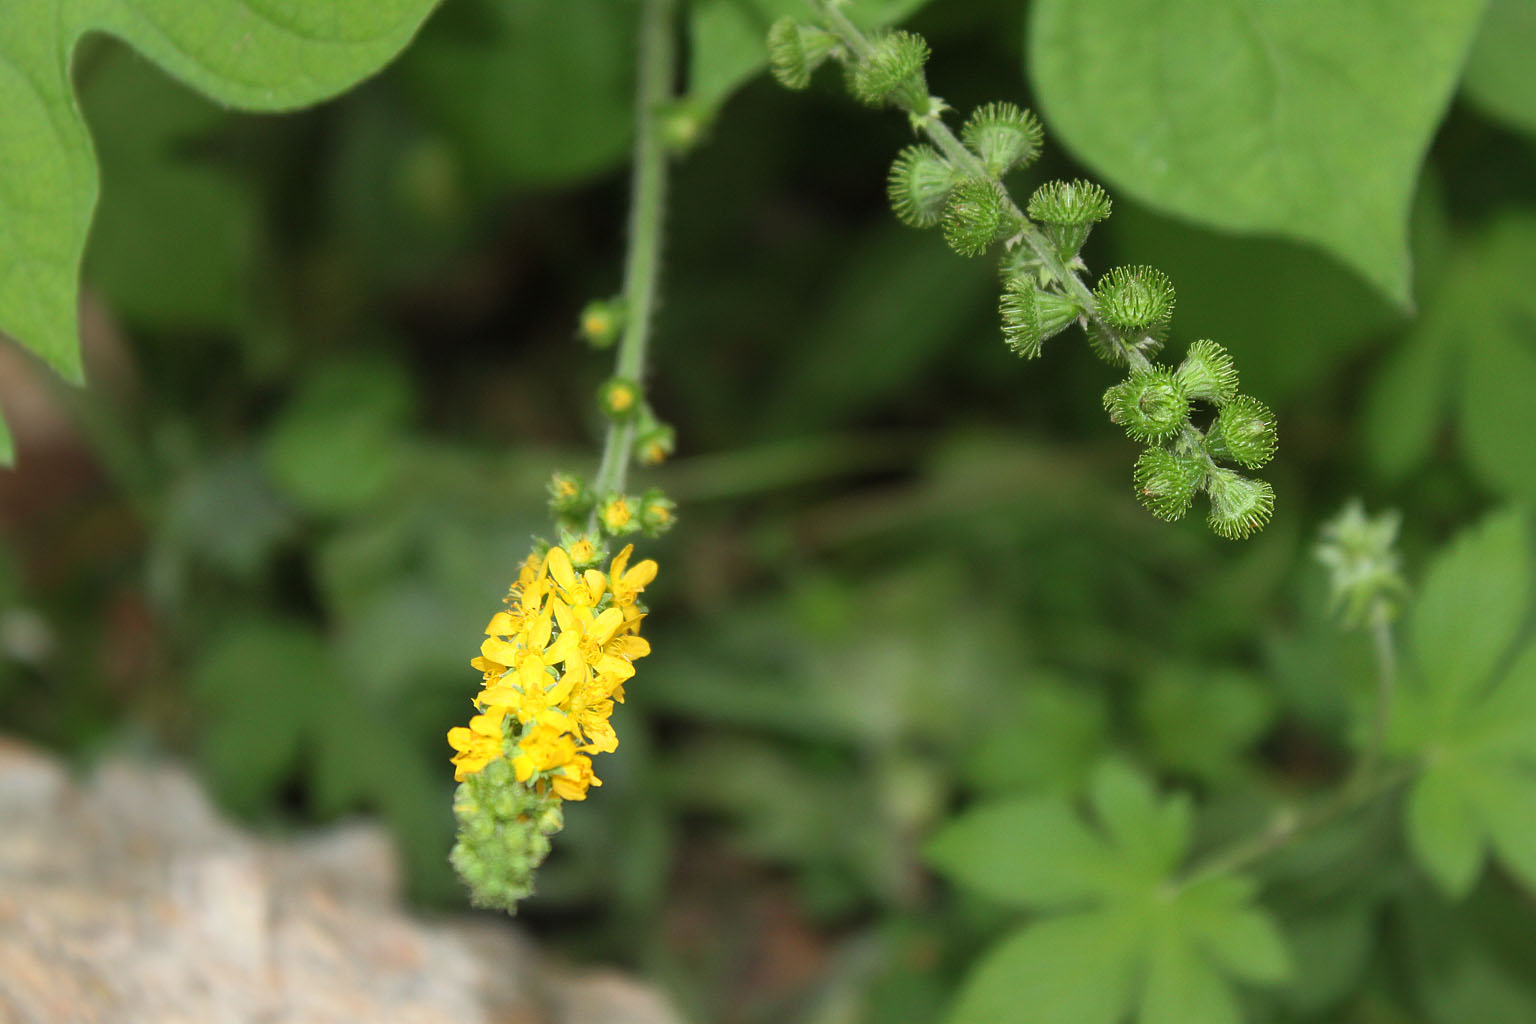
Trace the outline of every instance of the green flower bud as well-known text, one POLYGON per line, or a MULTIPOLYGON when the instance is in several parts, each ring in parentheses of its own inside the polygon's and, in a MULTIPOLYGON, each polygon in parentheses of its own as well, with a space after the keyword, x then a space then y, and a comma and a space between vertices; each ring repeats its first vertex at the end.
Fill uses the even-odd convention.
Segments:
POLYGON ((1000 187, 993 181, 977 178, 960 179, 950 192, 943 215, 943 228, 945 240, 955 252, 968 257, 980 255, 995 241, 1017 229, 1016 220, 1007 209, 1000 187))
POLYGON ((1144 442, 1159 442, 1176 435, 1187 421, 1189 409, 1188 399, 1175 375, 1165 367, 1158 366, 1150 369, 1133 371, 1125 381, 1108 389, 1103 396, 1104 406, 1112 422, 1122 426, 1132 439, 1144 442))
POLYGON ((1222 468, 1211 472, 1205 485, 1211 502, 1211 509, 1208 522, 1213 532, 1226 539, 1242 539, 1263 528, 1272 516, 1274 504, 1274 491, 1267 482, 1242 476, 1234 471, 1222 468))
POLYGON ((1162 272, 1147 266, 1114 268, 1099 279, 1094 291, 1100 314, 1110 323, 1123 330, 1140 331, 1167 322, 1173 314, 1175 293, 1171 281, 1162 272))
POLYGON ((1027 358, 1039 357, 1044 340, 1060 332, 1081 315, 1082 309, 1071 299, 1059 293, 1041 289, 1031 277, 1021 276, 1009 280, 1005 285, 999 305, 1005 343, 1016 353, 1027 358))
POLYGON ((797 23, 792 17, 785 16, 770 26, 767 43, 771 73, 780 84, 792 90, 803 90, 809 86, 813 72, 834 52, 838 45, 836 37, 822 29, 797 23))
POLYGON ((649 426, 644 428, 636 437, 633 447, 634 458, 641 464, 647 466, 661 465, 675 450, 675 432, 670 425, 654 422, 649 426))
POLYGON ((1346 626, 1351 628, 1394 619, 1408 591, 1396 545, 1401 519, 1400 514, 1393 510, 1370 519, 1359 499, 1350 501, 1339 515, 1322 526, 1320 542, 1315 550, 1316 558, 1329 569, 1333 608, 1342 614, 1346 626))
POLYGON ((1199 340, 1192 344, 1176 373, 1190 398, 1208 401, 1218 406, 1225 405, 1238 395, 1238 374, 1231 357, 1225 348, 1211 340, 1199 340))
POLYGON ((597 568, 608 559, 608 550, 599 532, 582 529, 561 529, 560 546, 567 552, 573 567, 579 571, 589 568, 597 568))
POLYGON ((639 531, 642 525, 639 516, 639 502, 634 496, 626 495, 615 492, 605 497, 598 507, 598 520, 603 529, 612 536, 621 536, 639 531))
POLYGON ((1026 207, 1030 218, 1042 224, 1045 233, 1062 260, 1068 262, 1075 258, 1095 224, 1107 218, 1111 211, 1111 200, 1100 186, 1083 180, 1047 182, 1034 192, 1026 207))
POLYGON ((685 98, 665 104, 657 111, 658 125, 663 142, 669 152, 679 155, 688 153, 702 140, 710 125, 710 113, 708 108, 697 100, 685 98))
POLYGON ((991 103, 974 111, 962 128, 962 138, 966 146, 978 155, 992 176, 1001 177, 1011 169, 1032 163, 1040 154, 1044 132, 1034 114, 1009 103, 991 103))
POLYGON ((514 911, 517 903, 532 893, 534 872, 546 857, 551 847, 547 835, 560 827, 558 797, 537 794, 515 780, 504 758, 487 765, 484 771, 467 777, 457 788, 453 807, 458 823, 457 839, 449 859, 470 890, 473 905, 514 911))
POLYGON ((873 40, 871 52, 849 68, 849 88, 855 98, 864 104, 877 107, 890 103, 903 103, 919 112, 927 108, 928 102, 927 86, 922 70, 930 54, 928 45, 922 37, 905 31, 892 31, 873 40))
POLYGON ((650 537, 656 537, 668 531, 676 522, 675 503, 668 499, 660 489, 652 488, 641 497, 640 506, 640 521, 645 534, 650 537))
POLYGON ((1238 463, 1248 468, 1257 468, 1268 462, 1274 455, 1278 443, 1276 418, 1271 410, 1261 402, 1249 396, 1241 394, 1222 407, 1208 433, 1208 444, 1212 454, 1238 463))
POLYGON ((1160 519, 1171 521, 1181 518, 1188 510, 1195 494, 1204 482, 1207 468, 1200 458, 1176 453, 1163 448, 1149 448, 1138 458, 1133 475, 1137 496, 1142 505, 1160 519))
POLYGON ((588 515, 593 503, 593 497, 580 477, 570 473, 556 472, 551 477, 547 485, 550 511, 556 517, 580 518, 588 515))
POLYGON ((611 347, 618 338, 623 329, 625 321, 624 305, 619 298, 589 301, 580 314, 578 334, 594 348, 603 349, 611 347))
POLYGON ((599 388, 599 406, 605 417, 616 422, 628 421, 636 416, 641 406, 641 398, 639 386, 636 382, 627 378, 615 377, 607 380, 599 388))
POLYGON ((888 178, 887 191, 893 211, 904 224, 920 228, 933 227, 941 220, 949 193, 957 181, 957 175, 950 163, 934 149, 925 145, 911 145, 902 150, 892 165, 888 178))

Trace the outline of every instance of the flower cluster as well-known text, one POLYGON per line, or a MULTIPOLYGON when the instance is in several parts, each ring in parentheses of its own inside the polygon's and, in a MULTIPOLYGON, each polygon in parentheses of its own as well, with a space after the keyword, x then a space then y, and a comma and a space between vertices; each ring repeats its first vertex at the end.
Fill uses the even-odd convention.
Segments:
POLYGON ((596 567, 605 555, 599 542, 583 537, 529 556, 508 592, 505 609, 496 613, 486 628, 480 655, 470 663, 482 672, 482 688, 474 700, 476 713, 467 724, 447 732, 460 793, 454 802, 461 829, 452 859, 480 903, 508 907, 531 891, 531 874, 548 850, 547 836, 561 827, 560 802, 585 799, 589 788, 602 783, 593 773, 592 755, 614 751, 619 743, 611 722, 615 703, 624 701, 624 684, 635 674, 634 661, 650 653, 649 643, 638 634, 646 612, 640 595, 657 574, 657 562, 648 559, 631 566, 632 544, 615 555, 606 574, 596 567))

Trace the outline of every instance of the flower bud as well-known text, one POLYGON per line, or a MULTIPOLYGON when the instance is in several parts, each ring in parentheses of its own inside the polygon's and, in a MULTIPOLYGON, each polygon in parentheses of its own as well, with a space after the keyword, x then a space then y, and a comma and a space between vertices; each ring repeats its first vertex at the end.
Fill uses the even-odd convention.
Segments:
POLYGON ((1222 406, 1237 396, 1238 374, 1231 357, 1225 348, 1211 340, 1199 340, 1192 344, 1176 373, 1188 396, 1222 406))
POLYGON ((1122 426, 1132 439, 1145 442, 1161 442, 1178 433, 1187 421, 1189 409, 1188 399, 1174 374, 1165 367, 1158 366, 1150 369, 1133 371, 1126 380, 1104 392, 1103 404, 1112 422, 1122 426))
POLYGON ((661 465, 675 450, 675 432, 670 425, 656 422, 648 427, 643 428, 636 438, 633 447, 634 458, 641 464, 647 466, 661 465))
POLYGON ((1143 331, 1171 320, 1175 296, 1171 281, 1162 272, 1147 266, 1114 268, 1101 277, 1094 290, 1100 314, 1110 323, 1123 330, 1143 331))
POLYGON ((618 298, 591 301, 584 307, 579 320, 579 335, 594 348, 603 349, 611 347, 622 332, 625 320, 623 303, 618 298))
POLYGON ((646 536, 656 537, 670 529, 676 522, 675 510, 677 506, 658 489, 652 488, 642 496, 640 504, 640 521, 646 536))
POLYGON ((947 198, 958 177, 948 161, 934 149, 925 145, 911 145, 902 150, 893 163, 888 177, 887 190, 893 211, 903 223, 913 227, 926 228, 938 224, 943 214, 947 198))
POLYGON ((1265 481, 1244 477, 1232 470, 1222 468, 1211 472, 1207 480, 1206 489, 1211 501, 1211 510, 1208 522, 1213 532, 1226 539, 1243 539, 1265 526, 1273 514, 1274 494, 1272 487, 1265 481))
POLYGON ((659 133, 667 150, 675 155, 683 155, 692 150, 705 135, 710 125, 709 109, 697 100, 684 98, 663 105, 657 112, 659 133))
POLYGON ((960 179, 950 192, 943 215, 943 229, 946 242, 960 255, 971 257, 981 254, 995 241, 1016 229, 1017 225, 1007 208, 999 186, 990 180, 977 178, 960 179))
POLYGON ((608 534, 615 536, 620 536, 638 531, 642 524, 636 514, 638 502, 632 497, 614 492, 604 499, 598 509, 599 523, 608 534))
POLYGON ((573 567, 577 570, 597 567, 608 559, 608 550, 600 535, 595 532, 568 530, 561 532, 560 547, 566 550, 573 567))
POLYGON ((605 417, 616 422, 631 420, 639 410, 640 404, 640 391, 637 382, 626 378, 616 377, 607 380, 599 387, 599 406, 605 417))
POLYGON ((1133 475, 1138 501, 1157 517, 1167 521, 1177 520, 1187 512, 1196 493, 1204 481, 1207 468, 1201 460, 1193 456, 1177 454, 1166 449, 1154 447, 1145 450, 1136 463, 1133 475))
POLYGON ((550 511, 555 517, 578 518, 585 516, 592 508, 593 497, 580 477, 570 473, 556 472, 551 477, 547 485, 550 511))
POLYGON ((799 91, 808 87, 813 73, 839 45, 836 37, 822 29, 797 23, 792 17, 786 16, 775 22, 770 28, 767 41, 770 69, 775 79, 786 88, 799 91))
POLYGON ((1276 418, 1271 410, 1261 402, 1249 396, 1240 395, 1222 407, 1208 433, 1208 444, 1212 454, 1238 463, 1250 469, 1262 466, 1273 457, 1278 443, 1276 418))
POLYGON ((1030 112, 1010 103, 991 103, 974 111, 962 128, 962 140, 982 161, 991 175, 1000 178, 1011 169, 1032 163, 1039 155, 1043 140, 1043 131, 1037 118, 1030 112))
POLYGON ((1047 236, 1063 262, 1070 262, 1077 254, 1086 240, 1094 224, 1107 219, 1111 210, 1111 200, 1100 186, 1083 180, 1047 182, 1034 192, 1027 205, 1028 216, 1042 225, 1047 236))
POLYGON ((926 110, 929 98, 923 70, 930 53, 927 43, 921 36, 903 31, 893 31, 874 39, 870 53, 850 67, 848 85, 854 97, 864 104, 877 107, 890 103, 902 103, 915 110, 926 110))
POLYGON ((1016 353, 1027 358, 1039 357, 1044 340, 1060 332, 1082 313, 1082 308, 1069 298, 1059 293, 1041 289, 1030 276, 1018 276, 1006 282, 999 305, 1005 343, 1016 353))

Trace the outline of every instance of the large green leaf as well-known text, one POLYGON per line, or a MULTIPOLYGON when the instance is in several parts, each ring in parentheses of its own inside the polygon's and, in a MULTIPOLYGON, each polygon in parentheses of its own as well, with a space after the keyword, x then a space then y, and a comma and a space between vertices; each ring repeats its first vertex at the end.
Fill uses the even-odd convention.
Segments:
POLYGON ((1459 445, 1469 469, 1495 492, 1536 501, 1536 462, 1529 457, 1528 440, 1536 431, 1536 405, 1529 400, 1529 382, 1536 377, 1536 293, 1528 285, 1536 271, 1536 216, 1520 213, 1501 216, 1481 231, 1450 244, 1450 256, 1412 329, 1382 366, 1367 395, 1363 427, 1366 446, 1378 468, 1388 476, 1400 476, 1424 461, 1433 449, 1433 441, 1448 412, 1454 417, 1459 445))
POLYGON ((97 174, 91 144, 72 90, 70 67, 75 44, 84 33, 98 31, 120 38, 190 86, 226 104, 254 110, 282 110, 317 102, 344 90, 379 69, 408 42, 436 0, 175 0, 33 0, 8 4, 0 28, 0 248, 0 329, 30 348, 71 381, 81 380, 76 303, 79 267, 97 196, 97 174))
POLYGON ((986 955, 962 986, 948 1024, 1112 1024, 1134 1011, 1140 1024, 1239 1024, 1233 980, 1271 986, 1290 975, 1290 958, 1272 918, 1253 903, 1254 886, 1242 877, 1219 873, 1187 884, 1174 877, 1190 846, 1189 804, 1183 797, 1161 798, 1146 779, 1122 764, 1102 764, 1090 783, 1091 821, 1060 796, 1050 796, 995 803, 969 811, 939 833, 927 849, 928 859, 944 874, 981 893, 1024 908, 1056 913, 1023 928, 986 955))
POLYGON ((1312 0, 1284 3, 1226 0, 1042 0, 1031 7, 1028 67, 1047 123, 1078 156, 1123 191, 1158 208, 1222 228, 1287 236, 1324 247, 1402 305, 1410 302, 1409 210, 1421 163, 1471 44, 1485 0, 1312 0))
POLYGON ((1480 109, 1510 125, 1530 133, 1536 133, 1536 64, 1529 58, 1536 45, 1536 5, 1527 0, 1490 0, 1487 13, 1469 59, 1463 83, 1464 94, 1480 109))
POLYGON ((1530 598, 1531 553, 1525 534, 1528 524, 1525 514, 1506 513, 1456 542, 1431 571, 1413 618, 1420 679, 1400 695, 1389 736, 1393 749, 1420 762, 1421 770, 1410 792, 1405 822, 1410 848, 1423 868, 1450 895, 1461 898, 1472 888, 1490 849, 1511 873, 1536 889, 1536 702, 1536 646, 1528 646, 1507 670, 1497 673, 1525 618, 1530 598))

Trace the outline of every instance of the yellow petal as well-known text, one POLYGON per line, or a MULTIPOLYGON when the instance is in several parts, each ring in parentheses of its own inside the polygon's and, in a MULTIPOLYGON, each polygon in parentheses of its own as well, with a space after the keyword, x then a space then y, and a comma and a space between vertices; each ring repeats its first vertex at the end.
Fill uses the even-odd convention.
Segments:
POLYGON ((552 617, 549 611, 540 614, 528 630, 527 639, 530 650, 541 651, 548 646, 552 630, 552 617))
POLYGON ((619 580, 625 572, 630 557, 634 549, 634 544, 628 544, 613 558, 610 568, 610 579, 619 580))
POLYGON ((611 676, 622 682, 634 676, 636 671, 632 663, 626 659, 612 655, 605 654, 599 661, 596 667, 597 671, 604 676, 611 676))
POLYGON ((624 623, 625 619, 623 611, 616 607, 610 607, 600 614, 587 629, 587 635, 597 641, 601 645, 606 645, 624 623))
POLYGON ((492 636, 483 641, 481 648, 481 652, 484 658, 491 662, 505 667, 509 667, 514 664, 519 650, 515 645, 504 640, 499 637, 492 636))
POLYGON ((511 635, 517 632, 517 626, 516 621, 509 611, 503 610, 495 614, 486 627, 484 632, 488 635, 495 636, 504 636, 511 635))
POLYGON ((658 563, 652 559, 646 559, 624 573, 622 577, 622 584, 627 588, 637 591, 641 590, 656 578, 658 571, 658 563))
POLYGON ((628 659, 632 660, 647 656, 651 651, 651 647, 647 639, 634 635, 617 636, 607 647, 609 651, 628 659))
POLYGON ((468 728, 461 726, 450 728, 447 734, 447 742, 456 750, 466 750, 473 741, 472 733, 468 728))
POLYGON ((544 652, 543 659, 552 664, 566 662, 577 656, 580 633, 575 631, 563 631, 559 637, 544 652))
POLYGON ((546 557, 546 568, 550 575, 561 588, 568 590, 574 587, 576 581, 571 561, 566 551, 560 547, 552 547, 546 557))
POLYGON ((587 569, 584 574, 584 579, 592 601, 594 604, 599 601, 606 590, 608 579, 601 571, 594 569, 587 569))

